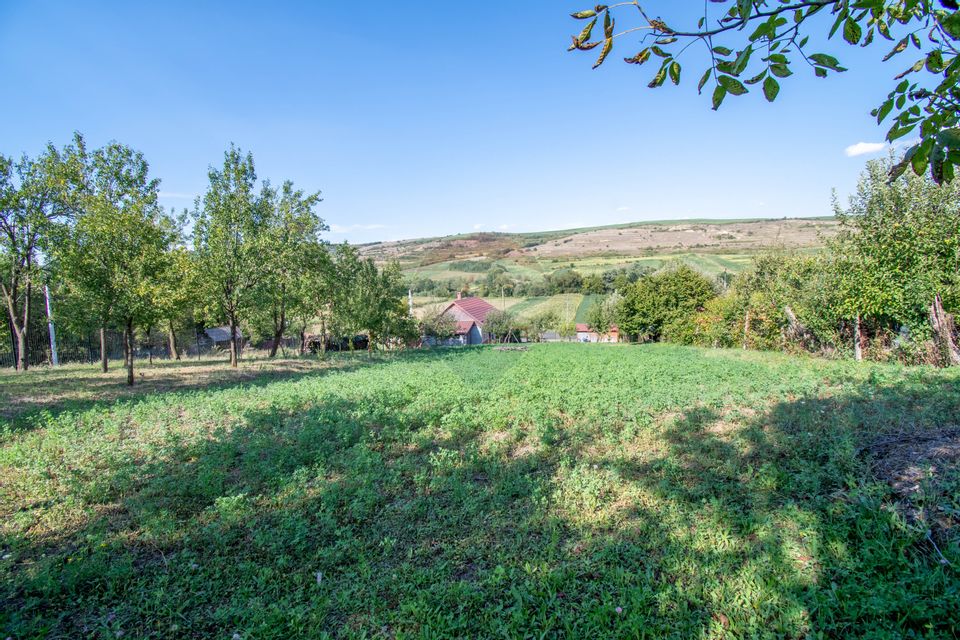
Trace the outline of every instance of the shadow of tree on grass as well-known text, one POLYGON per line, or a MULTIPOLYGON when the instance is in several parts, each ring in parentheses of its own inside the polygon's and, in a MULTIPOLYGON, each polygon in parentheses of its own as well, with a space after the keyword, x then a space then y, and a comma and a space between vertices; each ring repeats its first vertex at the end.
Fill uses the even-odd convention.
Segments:
MULTIPOLYGON (((525 417, 509 402, 516 379, 495 386, 492 397, 503 398, 503 421, 516 427, 498 430, 468 418, 470 397, 443 400, 433 413, 391 386, 369 396, 350 397, 350 387, 310 400, 247 406, 204 437, 165 444, 162 455, 115 457, 97 480, 86 476, 70 494, 88 506, 82 519, 45 536, 3 534, 0 546, 13 556, 5 567, 0 628, 17 638, 42 628, 65 637, 201 637, 286 638, 299 636, 534 637, 721 637, 889 636, 946 637, 960 633, 957 529, 939 527, 936 537, 949 565, 942 564, 926 540, 923 524, 907 522, 889 485, 871 474, 870 441, 910 431, 920 433, 957 425, 960 391, 955 384, 854 385, 835 396, 784 399, 765 407, 692 406, 618 442, 585 415, 568 415, 562 432, 525 417)), ((945 466, 940 493, 916 498, 958 507, 955 478, 945 466)), ((441 363, 454 379, 462 373, 463 353, 420 356, 418 362, 441 363)))

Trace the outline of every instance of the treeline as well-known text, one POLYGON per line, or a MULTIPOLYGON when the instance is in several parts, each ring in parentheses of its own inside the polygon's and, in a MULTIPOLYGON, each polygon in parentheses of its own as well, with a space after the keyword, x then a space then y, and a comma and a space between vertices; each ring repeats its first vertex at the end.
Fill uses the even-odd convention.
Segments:
POLYGON ((600 274, 582 274, 572 266, 559 269, 536 280, 510 273, 506 267, 489 260, 465 260, 448 264, 450 270, 478 273, 485 273, 483 277, 444 279, 436 280, 424 277, 413 277, 407 284, 413 292, 424 296, 449 297, 458 293, 483 297, 503 294, 508 296, 525 297, 545 296, 570 293, 581 293, 586 295, 611 293, 622 289, 655 270, 635 263, 629 266, 607 270, 600 274))
POLYGON ((684 266, 676 266, 640 280, 626 288, 613 316, 623 332, 638 340, 660 340, 705 346, 785 350, 913 363, 960 364, 953 313, 960 307, 960 186, 938 186, 927 178, 909 174, 889 183, 890 159, 869 162, 848 205, 834 204, 841 232, 818 254, 772 253, 759 257, 750 269, 738 275, 724 292, 716 282, 684 266))
MULTIPOLYGON (((128 384, 134 383, 133 364, 137 331, 167 331, 172 356, 180 356, 177 334, 181 328, 225 324, 230 328, 230 365, 237 366, 241 324, 249 334, 272 337, 271 356, 286 333, 297 332, 303 349, 308 328, 318 322, 323 336, 368 333, 370 346, 408 340, 417 332, 403 302, 404 287, 398 266, 379 268, 348 245, 331 246, 320 237, 328 227, 315 211, 321 194, 305 192, 286 180, 278 189, 266 180, 258 182, 252 155, 231 146, 219 167, 210 167, 207 190, 190 211, 168 212, 158 203, 159 180, 149 175, 149 166, 141 153, 115 142, 91 151, 80 134, 60 149, 50 144, 37 158, 0 159, 0 291, 7 316, 16 368, 24 371, 29 365, 30 332, 37 326, 37 294, 44 285, 55 291, 58 324, 80 331, 98 329, 103 341, 108 328, 123 331, 128 384)), ((107 371, 107 349, 102 345, 102 368, 107 371)))

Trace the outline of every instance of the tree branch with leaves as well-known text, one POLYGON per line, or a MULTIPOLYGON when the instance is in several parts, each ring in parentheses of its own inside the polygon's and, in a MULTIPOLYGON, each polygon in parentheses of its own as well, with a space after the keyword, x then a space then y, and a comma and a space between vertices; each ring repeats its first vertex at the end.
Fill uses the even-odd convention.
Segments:
POLYGON ((879 124, 889 120, 888 141, 892 142, 914 133, 920 140, 908 148, 902 161, 892 168, 891 179, 911 168, 918 175, 928 170, 935 183, 952 181, 960 158, 960 16, 957 0, 705 0, 704 11, 694 28, 672 22, 671 18, 651 18, 640 0, 632 0, 572 13, 573 18, 588 23, 574 38, 569 50, 588 51, 600 47, 594 69, 607 61, 615 42, 631 34, 643 33, 640 51, 623 59, 626 63, 641 66, 653 59, 660 61, 648 86, 656 89, 669 81, 678 86, 682 75, 681 58, 691 46, 701 45, 710 59, 698 82, 699 93, 712 83, 712 108, 717 110, 727 97, 748 94, 752 85, 760 85, 765 98, 772 103, 780 95, 780 81, 793 75, 797 63, 808 66, 819 78, 846 70, 835 56, 811 50, 811 34, 817 33, 830 39, 839 34, 850 45, 866 47, 881 39, 895 43, 882 60, 901 59, 913 50, 917 57, 892 78, 896 83, 888 96, 872 113, 879 124), (637 25, 617 32, 615 12, 633 20, 637 25), (596 26, 602 17, 602 36, 593 40, 596 26), (814 18, 827 14, 830 19, 822 24, 814 18))

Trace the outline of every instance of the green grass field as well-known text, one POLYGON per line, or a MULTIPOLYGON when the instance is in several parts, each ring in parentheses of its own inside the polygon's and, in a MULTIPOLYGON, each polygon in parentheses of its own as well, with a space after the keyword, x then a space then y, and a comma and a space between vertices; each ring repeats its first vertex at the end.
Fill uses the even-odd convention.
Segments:
POLYGON ((6 412, 0 431, 0 638, 535 638, 954 637, 960 633, 960 491, 955 458, 938 457, 960 433, 960 373, 736 351, 714 351, 668 346, 549 344, 514 352, 485 347, 275 364, 249 362, 197 386, 187 364, 146 366, 142 388, 115 393, 123 373, 100 374, 92 367, 0 375, 6 412))

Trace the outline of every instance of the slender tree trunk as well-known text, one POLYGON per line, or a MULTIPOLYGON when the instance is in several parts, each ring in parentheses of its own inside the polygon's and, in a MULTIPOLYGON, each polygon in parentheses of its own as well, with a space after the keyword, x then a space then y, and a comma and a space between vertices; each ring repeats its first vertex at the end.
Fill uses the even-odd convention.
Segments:
POLYGON ((282 305, 279 312, 279 319, 275 318, 274 336, 269 355, 272 359, 276 355, 286 327, 285 309, 282 305))
POLYGON ((181 359, 178 348, 174 325, 172 320, 168 320, 168 345, 171 358, 178 361, 181 359))
POLYGON ((230 366, 233 368, 237 368, 238 364, 238 345, 236 327, 236 319, 233 314, 229 314, 230 344, 230 366))
POLYGON ((742 349, 748 349, 750 326, 751 328, 751 319, 750 310, 748 309, 746 310, 744 323, 743 336, 742 349))
POLYGON ((147 332, 148 344, 148 362, 152 365, 153 350, 152 335, 152 326, 148 326, 147 332))
POLYGON ((858 314, 855 319, 854 332, 854 348, 855 360, 859 361, 863 361, 863 344, 864 338, 862 328, 862 320, 860 315, 858 314))
POLYGON ((299 346, 299 355, 303 356, 306 352, 306 340, 305 325, 299 332, 300 343, 299 346))
POLYGON ((27 360, 28 358, 28 346, 26 328, 17 332, 17 356, 18 354, 17 367, 17 371, 26 371, 28 366, 27 360))
POLYGON ((15 370, 19 361, 19 345, 15 328, 13 323, 8 316, 7 319, 11 342, 11 346, 13 357, 13 361, 12 363, 15 370))
POLYGON ((954 338, 955 324, 952 315, 946 313, 943 307, 941 296, 937 293, 929 311, 929 320, 931 325, 941 361, 946 366, 955 366, 960 365, 960 351, 954 338))
POLYGON ((29 330, 29 324, 31 308, 32 284, 28 279, 26 287, 26 296, 24 302, 23 320, 22 325, 18 334, 19 342, 18 348, 20 365, 19 366, 19 371, 26 371, 29 367, 29 344, 28 340, 29 330))
POLYGON ((128 386, 134 386, 134 331, 132 318, 128 318, 126 322, 125 335, 125 351, 127 371, 127 382, 128 386))
POLYGON ((101 326, 100 333, 101 368, 103 373, 108 373, 108 357, 106 335, 105 328, 101 326))

